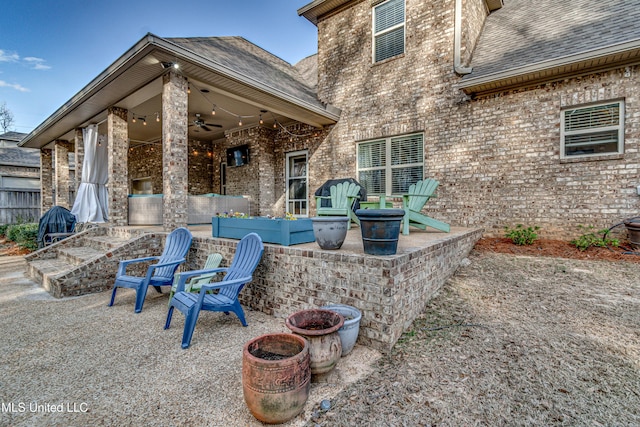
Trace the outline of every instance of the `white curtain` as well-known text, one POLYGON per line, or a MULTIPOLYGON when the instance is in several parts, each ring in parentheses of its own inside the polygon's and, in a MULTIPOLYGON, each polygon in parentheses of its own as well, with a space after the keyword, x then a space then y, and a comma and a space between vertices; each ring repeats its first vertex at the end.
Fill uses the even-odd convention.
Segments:
POLYGON ((108 156, 107 145, 104 137, 98 135, 98 129, 97 125, 91 125, 83 129, 84 153, 84 160, 82 166, 82 178, 71 213, 75 215, 77 222, 85 222, 102 223, 108 221, 108 192, 106 186, 108 179, 108 156))

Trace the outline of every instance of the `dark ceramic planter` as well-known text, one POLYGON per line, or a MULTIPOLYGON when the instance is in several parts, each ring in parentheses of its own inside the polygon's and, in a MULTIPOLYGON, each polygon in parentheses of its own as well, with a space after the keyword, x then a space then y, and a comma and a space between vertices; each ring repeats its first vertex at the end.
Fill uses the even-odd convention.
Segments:
POLYGON ((323 374, 330 371, 334 368, 341 356, 342 352, 341 340, 338 331, 344 325, 344 317, 338 313, 329 310, 317 309, 310 309, 306 310, 302 310, 291 315, 285 321, 286 325, 293 333, 303 337, 309 342, 310 364, 311 375, 323 374))
POLYGON ((266 334, 247 342, 243 348, 242 382, 244 399, 252 415, 260 421, 269 424, 277 424, 286 422, 300 413, 303 409, 309 395, 311 374, 309 344, 302 336, 286 334, 266 334))
POLYGON ((640 219, 631 219, 633 220, 628 220, 624 222, 625 227, 626 227, 631 245, 634 249, 640 249, 640 219))
POLYGON ((360 221, 360 225, 363 243, 364 253, 372 255, 392 255, 396 253, 400 231, 401 222, 404 216, 404 210, 400 209, 359 209, 355 212, 360 221))

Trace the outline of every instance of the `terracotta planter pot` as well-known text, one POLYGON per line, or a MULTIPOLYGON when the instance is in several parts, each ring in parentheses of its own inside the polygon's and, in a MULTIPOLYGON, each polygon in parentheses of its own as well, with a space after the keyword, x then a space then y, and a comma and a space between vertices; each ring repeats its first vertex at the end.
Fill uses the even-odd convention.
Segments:
POLYGON ((338 313, 329 310, 317 309, 310 309, 297 312, 289 316, 286 320, 286 326, 295 334, 302 336, 309 342, 310 364, 311 375, 323 374, 330 371, 334 368, 341 356, 342 350, 341 342, 338 330, 344 325, 344 317, 338 313))
POLYGON ((302 337, 292 334, 265 334, 246 343, 243 350, 242 380, 244 399, 252 415, 260 421, 270 424, 284 423, 299 414, 303 409, 309 394, 311 377, 309 343, 302 337))

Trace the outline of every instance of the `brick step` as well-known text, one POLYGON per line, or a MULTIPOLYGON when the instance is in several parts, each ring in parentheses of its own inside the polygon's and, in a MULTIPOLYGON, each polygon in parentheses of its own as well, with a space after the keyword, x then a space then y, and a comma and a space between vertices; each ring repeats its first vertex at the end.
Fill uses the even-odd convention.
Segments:
POLYGON ((84 238, 84 245, 92 248, 97 251, 103 252, 108 252, 115 248, 120 246, 129 240, 118 236, 103 235, 101 236, 92 236, 84 238))
POLYGON ((88 246, 84 246, 82 247, 71 247, 61 248, 57 250, 58 259, 72 265, 80 265, 86 262, 91 261, 104 255, 104 251, 98 250, 88 246))
POLYGON ((74 265, 57 258, 51 258, 53 259, 36 260, 29 262, 27 266, 28 270, 28 275, 36 282, 42 285, 46 289, 50 288, 49 278, 73 269, 74 265))

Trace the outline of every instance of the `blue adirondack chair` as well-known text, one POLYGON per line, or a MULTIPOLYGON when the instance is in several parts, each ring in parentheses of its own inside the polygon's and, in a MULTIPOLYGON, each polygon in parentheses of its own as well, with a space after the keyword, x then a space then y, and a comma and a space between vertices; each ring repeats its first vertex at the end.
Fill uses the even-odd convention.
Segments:
POLYGON ((403 208, 405 211, 405 215, 403 219, 403 228, 402 232, 405 236, 409 234, 409 226, 413 226, 424 230, 428 226, 444 232, 450 232, 450 225, 438 220, 429 217, 421 213, 421 210, 431 197, 435 197, 435 192, 439 184, 437 180, 430 178, 416 182, 409 187, 408 193, 403 195, 403 208))
POLYGON ((174 230, 167 236, 163 252, 161 256, 148 257, 120 261, 119 267, 116 277, 109 306, 113 305, 118 287, 136 289, 135 313, 139 313, 142 309, 147 292, 149 286, 153 286, 156 290, 161 293, 161 286, 171 286, 173 281, 174 274, 179 265, 184 262, 192 241, 192 235, 188 229, 182 227, 174 230), (126 275, 126 268, 130 264, 153 261, 158 263, 148 266, 145 277, 126 275))
POLYGON ((252 275, 260 260, 264 249, 262 239, 255 233, 250 233, 241 239, 237 246, 235 255, 229 267, 206 270, 199 270, 180 273, 180 277, 174 297, 171 299, 166 321, 165 329, 169 329, 174 308, 176 308, 185 315, 185 322, 182 343, 182 348, 185 349, 189 347, 197 319, 201 310, 229 313, 234 312, 244 326, 247 326, 243 310, 238 299, 238 295, 245 285, 252 280, 252 275), (190 277, 223 272, 224 276, 220 282, 201 284, 200 293, 185 292, 185 283, 190 277), (219 289, 218 294, 211 294, 206 291, 219 289))
POLYGON ((330 196, 316 196, 316 216, 346 216, 350 217, 349 227, 353 222, 360 224, 358 217, 354 214, 353 207, 359 197, 360 186, 351 182, 343 182, 330 186, 330 196), (326 207, 322 206, 322 199, 329 199, 331 203, 331 207, 326 207))

